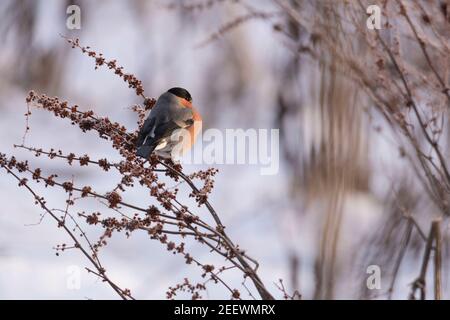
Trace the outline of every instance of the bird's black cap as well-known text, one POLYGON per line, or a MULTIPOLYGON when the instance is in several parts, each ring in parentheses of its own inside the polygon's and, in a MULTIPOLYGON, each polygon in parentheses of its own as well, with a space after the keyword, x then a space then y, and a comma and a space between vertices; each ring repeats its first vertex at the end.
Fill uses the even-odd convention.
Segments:
POLYGON ((175 87, 170 89, 167 91, 181 98, 183 98, 190 102, 192 102, 192 98, 190 94, 186 89, 179 87, 175 87))

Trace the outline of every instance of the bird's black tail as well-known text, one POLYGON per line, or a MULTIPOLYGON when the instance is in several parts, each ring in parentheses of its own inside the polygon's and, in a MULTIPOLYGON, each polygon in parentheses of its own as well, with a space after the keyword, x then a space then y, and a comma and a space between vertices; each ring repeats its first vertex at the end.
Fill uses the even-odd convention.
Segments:
POLYGON ((155 147, 155 146, 151 145, 153 146, 145 145, 141 145, 143 146, 138 147, 136 154, 141 157, 148 159, 151 153, 154 151, 155 147))

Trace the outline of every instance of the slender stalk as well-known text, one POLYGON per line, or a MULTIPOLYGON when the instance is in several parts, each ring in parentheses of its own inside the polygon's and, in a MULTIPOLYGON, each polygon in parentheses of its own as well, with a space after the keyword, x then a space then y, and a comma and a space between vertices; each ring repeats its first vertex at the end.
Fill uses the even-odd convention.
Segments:
POLYGON ((441 224, 441 220, 434 220, 433 224, 435 243, 434 266, 434 290, 435 300, 441 300, 441 283, 442 279, 441 275, 442 271, 442 247, 441 224))

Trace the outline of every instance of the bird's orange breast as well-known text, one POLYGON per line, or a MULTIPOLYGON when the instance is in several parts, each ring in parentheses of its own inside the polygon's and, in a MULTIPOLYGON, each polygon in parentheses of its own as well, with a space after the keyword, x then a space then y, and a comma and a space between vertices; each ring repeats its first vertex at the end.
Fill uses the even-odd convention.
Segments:
POLYGON ((184 107, 192 109, 193 115, 194 124, 192 125, 187 129, 190 135, 190 139, 187 139, 187 140, 183 147, 183 153, 186 152, 191 149, 196 140, 197 136, 201 132, 202 128, 202 118, 199 112, 193 107, 192 103, 186 100, 187 99, 180 98, 180 102, 184 107))

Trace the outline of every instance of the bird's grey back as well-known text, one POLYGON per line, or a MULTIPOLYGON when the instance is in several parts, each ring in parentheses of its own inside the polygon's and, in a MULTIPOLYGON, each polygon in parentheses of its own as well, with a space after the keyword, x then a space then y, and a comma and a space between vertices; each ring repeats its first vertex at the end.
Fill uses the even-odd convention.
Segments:
POLYGON ((179 109, 176 96, 171 93, 166 92, 160 96, 157 101, 155 105, 152 109, 149 116, 151 118, 159 118, 159 120, 164 122, 170 120, 170 115, 176 113, 176 110, 179 109))
POLYGON ((156 122, 163 123, 170 121, 176 122, 180 127, 184 127, 184 122, 189 119, 192 119, 193 115, 192 110, 188 108, 184 107, 178 102, 178 98, 170 92, 166 92, 159 97, 155 106, 152 110, 150 114, 150 118, 159 118, 156 122))

